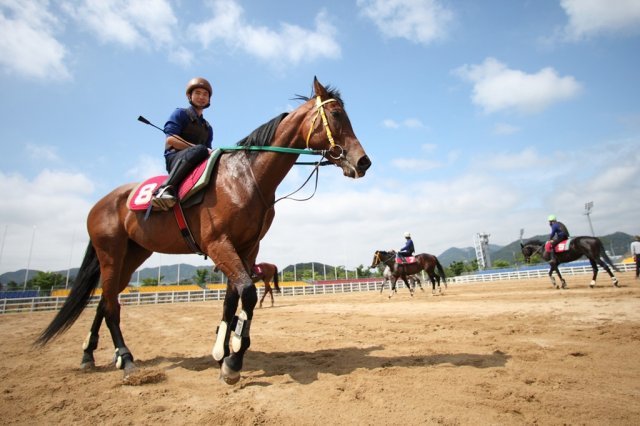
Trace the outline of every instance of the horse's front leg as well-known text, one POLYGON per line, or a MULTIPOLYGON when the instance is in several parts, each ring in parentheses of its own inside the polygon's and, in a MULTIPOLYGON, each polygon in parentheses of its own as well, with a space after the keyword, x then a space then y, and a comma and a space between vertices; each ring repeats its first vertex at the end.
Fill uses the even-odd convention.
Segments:
POLYGON ((556 263, 555 268, 555 270, 560 280, 562 289, 567 289, 567 285, 565 280, 560 273, 558 265, 556 263))
POLYGON ((552 285, 554 288, 558 288, 555 278, 553 275, 554 269, 554 265, 551 265, 548 275, 552 284, 552 285))
POLYGON ((402 275, 401 278, 403 281, 405 285, 408 289, 410 293, 411 297, 415 296, 414 295, 414 293, 412 287, 409 285, 408 280, 406 275, 402 275))
POLYGON ((234 282, 233 289, 229 284, 224 304, 223 320, 220 326, 213 353, 214 359, 221 361, 221 378, 228 384, 234 384, 239 381, 242 368, 244 355, 250 346, 250 328, 255 306, 257 302, 257 294, 256 287, 247 274, 241 282, 234 282), (241 313, 235 315, 239 300, 242 305, 241 313), (222 352, 223 360, 219 359, 222 352))
MULTIPOLYGON (((262 308, 264 299, 265 299, 267 293, 267 289, 266 284, 261 298, 260 299, 259 304, 259 308, 262 308)), ((273 302, 272 303, 273 305, 273 302)))

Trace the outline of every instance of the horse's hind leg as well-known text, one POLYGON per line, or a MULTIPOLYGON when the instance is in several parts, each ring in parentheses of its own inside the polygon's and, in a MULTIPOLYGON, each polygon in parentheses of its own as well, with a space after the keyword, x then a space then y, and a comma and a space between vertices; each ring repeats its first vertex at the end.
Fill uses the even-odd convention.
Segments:
POLYGON ((598 271, 598 267, 596 261, 593 259, 589 259, 593 271, 592 280, 589 285, 590 285, 590 288, 594 288, 595 287, 598 271))
POLYGON ((101 297, 96 310, 96 314, 89 333, 83 344, 83 355, 81 365, 81 370, 89 370, 95 368, 95 361, 93 353, 97 348, 99 340, 99 332, 104 316, 104 299, 101 297))
POLYGON ((598 264, 603 267, 603 268, 609 275, 611 277, 613 286, 618 287, 619 287, 619 282, 618 280, 613 273, 608 265, 603 260, 599 258, 598 260, 598 264))
POLYGON ((110 332, 115 349, 114 360, 117 368, 124 370, 125 378, 135 370, 134 357, 126 345, 120 326, 120 316, 121 308, 117 297, 126 287, 133 272, 140 265, 150 256, 151 252, 138 245, 131 240, 127 240, 126 247, 121 249, 114 244, 106 250, 96 248, 100 263, 103 294, 101 300, 105 322, 110 332), (112 253, 118 253, 120 257, 114 257, 112 253))

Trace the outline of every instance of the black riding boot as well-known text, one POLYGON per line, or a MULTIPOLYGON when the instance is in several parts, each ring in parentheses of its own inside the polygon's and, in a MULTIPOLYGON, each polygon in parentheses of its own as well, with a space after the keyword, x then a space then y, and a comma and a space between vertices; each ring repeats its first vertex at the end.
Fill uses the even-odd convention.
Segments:
POLYGON ((190 164, 182 159, 178 159, 172 169, 166 181, 157 188, 151 201, 154 206, 163 210, 167 210, 173 207, 178 200, 177 197, 177 188, 182 181, 191 171, 190 164))

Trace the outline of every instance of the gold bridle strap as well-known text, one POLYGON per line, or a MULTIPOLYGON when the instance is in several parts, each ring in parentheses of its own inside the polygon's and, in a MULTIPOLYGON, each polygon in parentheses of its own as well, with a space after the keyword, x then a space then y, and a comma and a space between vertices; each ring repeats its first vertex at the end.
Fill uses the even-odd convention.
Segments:
POLYGON ((326 133, 332 149, 336 145, 333 138, 324 109, 324 105, 331 102, 335 102, 335 99, 329 99, 322 102, 320 96, 316 96, 316 109, 317 111, 312 121, 306 141, 306 146, 309 150, 309 141, 314 129, 316 120, 318 116, 321 116, 326 133))

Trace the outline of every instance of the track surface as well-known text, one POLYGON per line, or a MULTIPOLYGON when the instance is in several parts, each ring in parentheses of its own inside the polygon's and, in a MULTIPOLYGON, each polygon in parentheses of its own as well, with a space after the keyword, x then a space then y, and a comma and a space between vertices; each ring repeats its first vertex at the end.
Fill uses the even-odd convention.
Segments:
POLYGON ((622 288, 610 288, 608 279, 602 276, 596 289, 588 289, 589 276, 568 276, 569 290, 553 290, 546 279, 449 286, 443 297, 420 292, 412 299, 404 289, 390 300, 377 292, 301 297, 276 297, 276 307, 257 310, 252 326, 252 342, 240 383, 231 387, 218 380, 218 368, 210 354, 222 308, 221 302, 123 307, 122 330, 141 370, 139 386, 123 385, 122 372, 111 366, 113 350, 108 330, 103 326, 94 373, 80 373, 81 346, 93 318, 93 308, 86 311, 68 332, 42 350, 32 350, 31 343, 52 318, 53 312, 0 315, 0 424, 302 424, 435 424, 456 425, 499 424, 537 424, 640 425, 640 283, 629 273, 619 275, 622 288))

